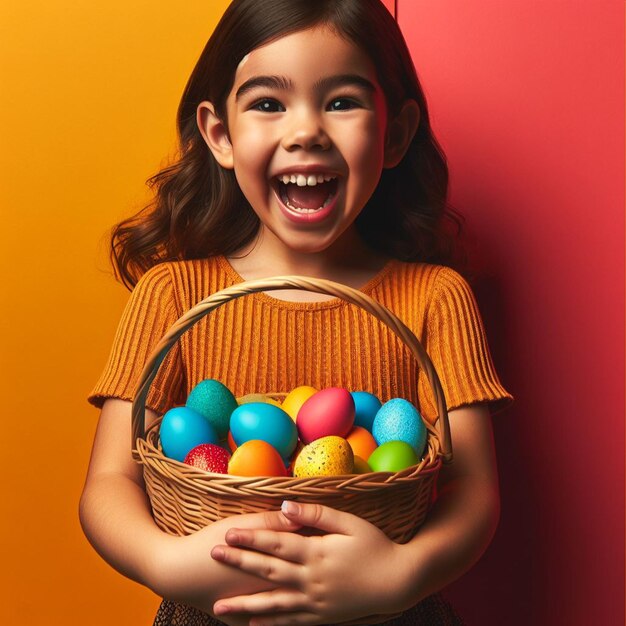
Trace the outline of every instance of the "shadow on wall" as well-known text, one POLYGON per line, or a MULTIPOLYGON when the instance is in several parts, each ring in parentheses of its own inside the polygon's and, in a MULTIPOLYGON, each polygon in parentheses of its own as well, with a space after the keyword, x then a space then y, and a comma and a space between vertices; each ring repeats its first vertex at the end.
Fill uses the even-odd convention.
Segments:
POLYGON ((487 256, 492 244, 471 231, 471 218, 467 219, 465 241, 469 257, 468 278, 478 303, 496 370, 505 387, 515 398, 515 404, 493 417, 494 435, 497 454, 501 497, 501 514, 499 526, 493 541, 480 561, 458 581, 445 591, 466 622, 467 626, 485 626, 489 625, 528 626, 533 620, 532 599, 538 592, 535 581, 528 574, 537 568, 533 564, 539 520, 535 505, 527 504, 541 502, 539 490, 532 478, 532 448, 520 436, 517 421, 524 418, 520 410, 522 390, 511 386, 511 382, 516 380, 515 372, 519 367, 512 354, 510 338, 516 332, 510 322, 516 317, 508 307, 510 301, 502 275, 490 268, 497 267, 496 262, 487 256), (480 599, 480 610, 476 605, 476 599, 480 599), (492 597, 498 600, 490 603, 492 597))

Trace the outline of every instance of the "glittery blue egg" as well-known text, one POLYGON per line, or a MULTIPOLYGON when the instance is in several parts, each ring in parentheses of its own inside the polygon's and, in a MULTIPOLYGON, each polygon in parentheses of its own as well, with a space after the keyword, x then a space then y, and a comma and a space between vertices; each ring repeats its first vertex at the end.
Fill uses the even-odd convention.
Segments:
POLYGON ((377 413, 373 422, 372 433, 379 446, 389 441, 403 441, 412 446, 419 458, 421 458, 426 444, 427 430, 417 409, 408 401, 402 398, 394 398, 383 404, 377 413))
POLYGON ((375 416, 378 411, 381 407, 381 401, 374 395, 365 391, 357 391, 351 392, 355 405, 355 416, 354 425, 362 427, 371 432, 375 416))
POLYGON ((186 406, 203 415, 211 424, 221 439, 226 438, 228 432, 230 417, 233 411, 237 408, 238 404, 236 399, 232 393, 224 384, 217 380, 213 379, 205 379, 196 385, 191 391, 186 402, 186 406))

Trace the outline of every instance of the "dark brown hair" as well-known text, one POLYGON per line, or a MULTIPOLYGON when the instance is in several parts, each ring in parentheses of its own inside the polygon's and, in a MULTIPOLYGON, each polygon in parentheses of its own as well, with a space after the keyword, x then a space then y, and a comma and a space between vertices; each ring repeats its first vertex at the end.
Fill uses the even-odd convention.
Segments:
POLYGON ((396 258, 452 264, 455 237, 460 231, 462 218, 447 204, 448 172, 445 157, 431 130, 426 101, 407 47, 397 23, 379 0, 233 0, 206 45, 187 83, 177 113, 178 146, 179 154, 176 161, 147 180, 148 186, 156 190, 154 200, 137 214, 113 227, 111 238, 111 259, 118 278, 130 289, 147 269, 163 261, 202 258, 218 254, 231 254, 252 240, 259 228, 259 220, 239 188, 233 172, 219 167, 202 138, 196 122, 196 108, 202 100, 212 101, 220 118, 225 119, 226 99, 232 87, 236 70, 244 56, 261 45, 285 35, 319 25, 327 25, 365 51, 375 64, 379 81, 385 94, 390 116, 398 112, 405 99, 414 99, 420 108, 420 122, 415 136, 403 160, 395 168, 384 170, 377 188, 355 222, 358 232, 370 246, 396 258))

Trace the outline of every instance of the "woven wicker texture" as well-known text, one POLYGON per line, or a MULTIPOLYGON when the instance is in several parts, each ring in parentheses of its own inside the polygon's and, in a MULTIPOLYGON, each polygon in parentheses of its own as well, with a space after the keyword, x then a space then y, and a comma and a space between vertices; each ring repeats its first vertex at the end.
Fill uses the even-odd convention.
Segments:
POLYGON ((163 531, 178 535, 190 534, 212 522, 232 515, 279 509, 282 501, 288 499, 324 504, 359 516, 373 523, 399 544, 410 540, 425 518, 432 501, 435 483, 442 461, 451 461, 452 453, 446 403, 439 379, 427 354, 411 330, 387 309, 363 293, 332 281, 294 276, 284 276, 240 283, 213 294, 192 308, 175 323, 157 345, 147 362, 141 375, 132 409, 132 439, 133 455, 144 467, 144 476, 156 523, 163 531), (161 451, 158 439, 159 420, 145 433, 145 403, 150 385, 166 355, 181 335, 211 311, 236 298, 257 292, 280 289, 301 289, 335 296, 362 308, 386 324, 408 347, 427 377, 438 408, 438 419, 434 426, 424 421, 428 434, 427 452, 419 464, 396 473, 380 472, 357 475, 305 478, 273 477, 242 477, 209 473, 165 457, 161 451))

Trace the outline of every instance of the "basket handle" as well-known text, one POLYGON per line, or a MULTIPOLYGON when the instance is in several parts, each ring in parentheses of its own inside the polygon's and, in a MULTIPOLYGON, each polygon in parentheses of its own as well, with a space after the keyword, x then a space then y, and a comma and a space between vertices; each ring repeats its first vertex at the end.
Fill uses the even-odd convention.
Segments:
POLYGON ((145 439, 145 404, 150 387, 166 355, 179 338, 183 334, 211 311, 236 298, 258 292, 285 289, 297 289, 335 296, 364 309, 389 327, 407 346, 426 375, 434 396, 438 414, 438 418, 434 426, 424 419, 427 429, 438 438, 441 448, 441 455, 445 463, 452 461, 452 450, 447 409, 444 393, 438 376, 432 363, 424 348, 411 330, 389 310, 362 292, 342 284, 324 279, 300 276, 277 276, 238 283, 214 293, 195 305, 175 322, 156 346, 147 361, 141 374, 132 408, 132 434, 131 447, 134 458, 138 458, 135 446, 137 439, 145 439))

